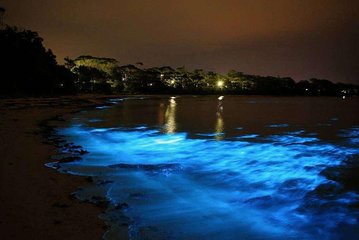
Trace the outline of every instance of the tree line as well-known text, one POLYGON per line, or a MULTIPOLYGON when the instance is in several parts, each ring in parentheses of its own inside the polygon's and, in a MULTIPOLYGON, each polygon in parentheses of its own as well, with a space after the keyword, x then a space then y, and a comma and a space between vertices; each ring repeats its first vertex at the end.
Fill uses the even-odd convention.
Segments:
POLYGON ((281 77, 250 75, 239 71, 232 70, 225 74, 221 74, 210 71, 207 72, 201 69, 196 69, 191 71, 181 67, 175 69, 170 66, 143 68, 141 63, 126 65, 119 65, 117 60, 108 58, 99 58, 91 56, 81 56, 74 59, 65 58, 65 66, 76 75, 76 85, 78 89, 84 92, 100 92, 117 93, 121 92, 132 93, 160 93, 195 94, 214 94, 218 93, 231 94, 285 95, 323 95, 328 96, 351 95, 357 95, 359 92, 359 87, 351 84, 333 83, 328 80, 314 78, 297 82, 288 77, 281 77))
POLYGON ((225 74, 218 73, 211 71, 205 71, 201 69, 189 70, 184 67, 174 68, 168 66, 144 68, 142 63, 126 65, 120 65, 116 59, 87 56, 80 56, 73 59, 65 58, 65 65, 57 64, 56 58, 51 49, 46 49, 43 45, 43 40, 36 32, 28 30, 21 30, 15 27, 5 26, 0 31, 0 64, 1 68, 0 95, 42 95, 88 93, 163 94, 245 94, 272 95, 349 96, 359 94, 359 86, 351 84, 336 83, 323 79, 312 79, 295 82, 292 78, 286 77, 262 76, 246 74, 240 71, 232 70, 225 74))

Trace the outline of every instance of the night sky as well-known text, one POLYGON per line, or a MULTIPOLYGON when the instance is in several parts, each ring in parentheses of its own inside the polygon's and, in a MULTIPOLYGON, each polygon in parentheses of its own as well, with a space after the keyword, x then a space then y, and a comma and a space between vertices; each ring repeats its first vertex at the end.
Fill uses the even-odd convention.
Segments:
POLYGON ((188 69, 200 68, 222 72, 233 69, 252 74, 282 76, 292 76, 295 80, 308 79, 312 77, 329 79, 335 82, 359 83, 359 0, 199 0, 151 0, 100 0, 1 0, 0 5, 6 8, 5 23, 37 31, 44 39, 45 46, 52 49, 61 64, 66 56, 73 58, 82 55, 116 58, 122 64, 143 62, 145 67, 168 65, 177 67, 185 65, 188 69))

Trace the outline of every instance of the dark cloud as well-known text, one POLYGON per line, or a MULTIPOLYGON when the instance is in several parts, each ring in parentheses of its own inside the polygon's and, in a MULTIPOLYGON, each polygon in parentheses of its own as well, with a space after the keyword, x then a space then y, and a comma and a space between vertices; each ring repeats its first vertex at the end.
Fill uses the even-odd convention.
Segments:
POLYGON ((183 0, 179 1, 151 0, 105 0, 101 1, 89 0, 72 1, 68 0, 5 0, 2 4, 7 10, 6 22, 38 31, 45 40, 46 46, 52 48, 57 55, 60 62, 66 56, 74 57, 83 54, 118 58, 123 63, 142 61, 148 66, 159 65, 186 66, 190 68, 203 68, 207 70, 226 71, 230 69, 236 69, 253 74, 291 76, 298 80, 311 77, 326 78, 335 81, 358 82, 359 57, 358 44, 359 2, 355 0, 277 0, 273 1, 263 0, 183 0))

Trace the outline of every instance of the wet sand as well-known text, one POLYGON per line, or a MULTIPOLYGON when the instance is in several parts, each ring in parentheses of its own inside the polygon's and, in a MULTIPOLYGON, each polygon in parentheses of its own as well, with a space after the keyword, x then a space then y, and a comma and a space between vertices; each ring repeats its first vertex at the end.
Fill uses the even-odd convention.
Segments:
MULTIPOLYGON (((109 96, 100 96, 89 95, 84 96, 53 98, 1 99, 0 104, 0 218, 0 239, 4 240, 13 239, 46 239, 59 240, 68 239, 101 239, 107 226, 97 217, 103 209, 88 203, 84 203, 72 198, 70 194, 80 186, 89 184, 84 177, 61 174, 55 170, 45 167, 44 164, 50 161, 50 156, 56 153, 56 147, 48 144, 41 133, 41 122, 59 115, 70 114, 81 109, 103 103, 109 96)), ((127 231, 124 226, 122 239, 127 239, 127 231)))

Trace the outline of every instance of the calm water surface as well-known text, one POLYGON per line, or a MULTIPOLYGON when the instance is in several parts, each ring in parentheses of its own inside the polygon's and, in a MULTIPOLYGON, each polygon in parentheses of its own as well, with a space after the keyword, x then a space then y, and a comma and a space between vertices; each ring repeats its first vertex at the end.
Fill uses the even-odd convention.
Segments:
POLYGON ((159 97, 136 97, 111 100, 112 105, 77 113, 68 124, 57 130, 70 142, 82 146, 89 152, 79 161, 57 164, 62 172, 93 177, 95 182, 92 187, 82 188, 76 192, 77 198, 94 202, 106 200, 110 202, 107 211, 100 216, 110 227, 104 239, 117 239, 118 226, 129 225, 129 239, 317 239, 359 239, 359 210, 358 179, 354 172, 358 170, 359 136, 359 99, 276 97, 251 97, 225 96, 221 102, 217 96, 204 97, 184 96, 174 98, 163 96, 159 97))

